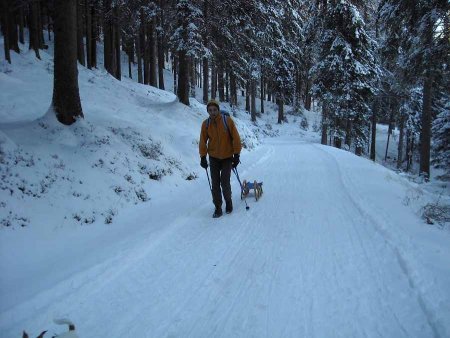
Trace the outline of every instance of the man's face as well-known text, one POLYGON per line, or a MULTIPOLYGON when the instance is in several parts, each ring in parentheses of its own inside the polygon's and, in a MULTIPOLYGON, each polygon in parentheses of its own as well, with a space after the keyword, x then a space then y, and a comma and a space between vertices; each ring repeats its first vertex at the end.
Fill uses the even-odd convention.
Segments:
POLYGON ((210 115, 211 116, 215 116, 219 113, 219 109, 214 105, 209 105, 211 106, 208 106, 207 110, 210 115))

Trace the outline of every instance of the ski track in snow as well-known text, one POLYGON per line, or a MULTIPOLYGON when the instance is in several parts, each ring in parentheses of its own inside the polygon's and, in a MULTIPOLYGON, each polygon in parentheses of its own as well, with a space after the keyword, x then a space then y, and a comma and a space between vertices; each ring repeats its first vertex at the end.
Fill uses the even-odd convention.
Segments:
POLYGON ((171 214, 167 214, 168 206, 137 213, 133 221, 143 226, 132 228, 137 232, 117 239, 109 258, 69 278, 2 313, 0 317, 0 336, 5 337, 19 336, 22 329, 43 330, 58 314, 69 314, 82 337, 433 337, 443 336, 402 255, 384 228, 390 222, 379 210, 360 194, 333 155, 320 146, 295 141, 272 140, 250 155, 239 168, 241 180, 264 180, 264 193, 260 201, 255 202, 252 194, 248 198, 249 212, 239 198, 238 183, 233 179, 234 212, 217 220, 211 218, 212 209, 205 179, 200 179, 196 187, 173 197, 171 214), (161 223, 158 229, 146 229, 145 223, 161 223))

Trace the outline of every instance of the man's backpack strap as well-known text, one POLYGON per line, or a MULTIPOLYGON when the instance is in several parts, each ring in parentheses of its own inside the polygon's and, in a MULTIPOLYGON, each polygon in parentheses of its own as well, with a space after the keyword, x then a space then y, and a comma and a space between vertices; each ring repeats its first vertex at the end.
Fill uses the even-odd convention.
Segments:
MULTIPOLYGON (((232 138, 231 132, 228 125, 227 117, 230 116, 228 112, 222 112, 220 113, 222 117, 223 123, 227 131, 230 136, 231 140, 232 138)), ((207 120, 206 118, 206 129, 208 130, 211 120, 210 116, 207 120)))

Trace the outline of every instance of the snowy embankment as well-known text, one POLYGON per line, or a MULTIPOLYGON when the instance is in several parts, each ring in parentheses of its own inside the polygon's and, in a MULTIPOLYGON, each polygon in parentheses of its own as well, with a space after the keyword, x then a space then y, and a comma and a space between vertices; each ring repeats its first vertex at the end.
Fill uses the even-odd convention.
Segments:
MULTIPOLYGON (((13 66, 2 63, 0 74, 0 170, 1 177, 0 219, 3 224, 0 229, 0 337, 19 337, 24 328, 33 337, 46 328, 50 334, 66 330, 52 324, 55 318, 68 317, 74 322, 81 337, 251 337, 354 337, 359 336, 408 337, 447 337, 450 333, 450 233, 446 230, 424 224, 420 217, 420 205, 435 200, 422 187, 381 166, 347 152, 316 144, 320 135, 300 131, 298 117, 288 116, 289 124, 277 127, 274 107, 267 103, 271 115, 264 115, 255 126, 243 112, 237 112, 236 123, 246 146, 239 169, 242 179, 264 181, 264 194, 260 201, 248 200, 251 209, 247 212, 239 197, 237 180, 232 180, 234 212, 217 220, 211 219, 212 207, 206 175, 198 165, 197 142, 201 122, 206 116, 204 106, 193 99, 191 108, 179 104, 173 94, 136 83, 126 78, 119 82, 103 71, 79 68, 80 94, 86 118, 69 127, 58 125, 49 109, 52 86, 52 58, 42 51, 42 61, 35 60, 34 53, 18 55, 13 54, 13 66), (280 136, 272 139, 261 138, 267 134, 280 136)), ((317 116, 308 116, 310 125, 317 124, 317 116)))
MULTIPOLYGON (((165 186, 174 186, 196 178, 199 170, 197 144, 201 121, 206 118, 205 107, 194 100, 190 108, 178 103, 174 94, 148 86, 142 86, 125 77, 120 83, 104 71, 95 70, 91 71, 79 66, 80 97, 86 118, 67 128, 57 122, 52 111, 45 113, 50 107, 52 91, 52 59, 46 52, 42 53, 42 61, 36 60, 33 54, 25 51, 24 55, 14 55, 13 66, 3 64, 0 74, 0 153, 2 164, 0 171, 2 177, 1 190, 2 198, 0 223, 4 226, 11 226, 66 227, 74 224, 111 223, 119 210, 131 204, 148 201, 158 194, 164 176, 165 186)), ((244 125, 240 129, 247 147, 254 147, 257 141, 250 130, 244 125)))

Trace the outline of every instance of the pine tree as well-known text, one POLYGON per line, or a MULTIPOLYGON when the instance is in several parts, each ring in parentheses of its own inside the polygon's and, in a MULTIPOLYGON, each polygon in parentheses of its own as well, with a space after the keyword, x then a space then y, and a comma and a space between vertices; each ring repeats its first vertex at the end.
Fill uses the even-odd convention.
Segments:
POLYGON ((371 116, 370 100, 376 92, 375 82, 380 72, 374 56, 374 42, 366 31, 364 23, 357 8, 346 0, 334 4, 328 4, 324 26, 325 30, 322 42, 322 53, 320 61, 313 70, 317 79, 313 89, 315 94, 326 108, 326 120, 324 124, 332 130, 335 147, 341 147, 343 140, 349 149, 353 144, 356 153, 361 155, 368 141, 368 122, 371 116))

